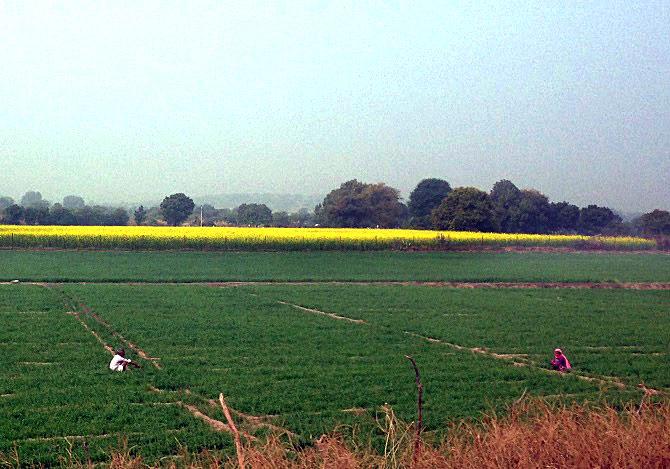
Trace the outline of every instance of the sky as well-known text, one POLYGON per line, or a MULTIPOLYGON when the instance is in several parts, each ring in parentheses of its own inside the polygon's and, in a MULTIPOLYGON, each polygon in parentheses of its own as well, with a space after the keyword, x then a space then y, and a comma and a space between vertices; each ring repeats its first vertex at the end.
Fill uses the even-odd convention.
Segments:
POLYGON ((194 195, 256 192, 324 194, 352 178, 371 183, 384 182, 400 190, 405 199, 423 177, 445 178, 453 187, 472 186, 488 191, 497 180, 509 179, 521 188, 537 188, 553 201, 565 200, 581 206, 593 203, 625 211, 670 210, 670 1, 580 2, 449 1, 215 2, 73 1, 5 1, 0 3, 0 194, 19 198, 27 190, 38 190, 53 203, 72 193, 97 202, 157 200, 176 191, 194 195))

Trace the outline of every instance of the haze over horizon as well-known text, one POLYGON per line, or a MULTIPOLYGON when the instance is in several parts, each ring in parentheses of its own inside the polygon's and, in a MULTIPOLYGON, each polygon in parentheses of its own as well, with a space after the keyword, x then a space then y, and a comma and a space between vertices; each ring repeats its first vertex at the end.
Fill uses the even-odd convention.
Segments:
POLYGON ((324 194, 349 179, 384 183, 399 189, 405 198, 423 177, 445 178, 453 187, 472 185, 486 191, 499 179, 509 179, 521 188, 537 188, 555 202, 564 200, 582 206, 593 203, 632 213, 670 206, 670 3, 616 1, 560 4, 516 2, 418 2, 389 4, 372 2, 187 2, 66 2, 53 4, 30 2, 0 3, 0 194, 18 198, 28 190, 38 190, 53 203, 69 193, 104 202, 156 200, 178 191, 197 197, 214 194, 255 193, 324 194))

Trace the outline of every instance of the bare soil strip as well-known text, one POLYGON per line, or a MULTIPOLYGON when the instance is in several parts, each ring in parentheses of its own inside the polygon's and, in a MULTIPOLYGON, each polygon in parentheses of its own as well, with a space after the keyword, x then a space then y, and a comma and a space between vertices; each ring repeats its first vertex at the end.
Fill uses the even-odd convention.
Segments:
MULTIPOLYGON (((405 330, 406 334, 434 343, 441 344, 460 351, 469 351, 473 353, 479 354, 502 360, 511 361, 513 366, 527 366, 547 373, 556 374, 556 372, 545 368, 539 367, 524 354, 501 354, 492 352, 484 348, 476 347, 471 348, 414 333, 405 330)), ((582 380, 597 383, 601 385, 612 385, 621 389, 628 388, 641 388, 646 395, 651 395, 664 394, 664 392, 659 390, 647 387, 643 383, 636 386, 626 385, 621 378, 613 376, 601 376, 588 374, 574 371, 569 374, 582 380)))
MULTIPOLYGON (((150 357, 145 351, 135 344, 131 342, 113 328, 110 324, 95 313, 93 311, 89 306, 83 303, 79 302, 79 306, 83 309, 83 313, 74 312, 68 314, 74 314, 81 323, 98 338, 100 337, 90 329, 79 316, 79 314, 84 314, 94 319, 99 324, 106 328, 112 335, 121 341, 127 346, 138 354, 140 357, 149 362, 158 369, 161 369, 161 365, 157 361, 161 359, 158 357, 150 357)), ((106 349, 109 347, 110 352, 114 353, 112 348, 99 339, 106 349)))
MULTIPOLYGON (((192 404, 187 404, 182 401, 174 401, 176 402, 162 403, 158 405, 177 405, 189 411, 192 415, 208 424, 214 431, 221 432, 233 433, 229 425, 206 414, 192 404)), ((232 413, 243 420, 243 424, 252 430, 252 431, 262 427, 267 428, 281 434, 286 434, 290 436, 295 436, 295 434, 284 428, 271 424, 266 421, 276 416, 251 416, 235 410, 230 409, 232 413)), ((208 399, 188 389, 184 389, 175 391, 167 391, 159 389, 152 385, 149 385, 149 391, 155 393, 161 394, 170 393, 183 393, 187 395, 194 396, 206 404, 217 409, 219 408, 219 401, 212 399, 208 399)), ((247 432, 242 431, 241 434, 246 438, 253 441, 257 438, 247 432)))
POLYGON ((158 357, 150 357, 145 351, 135 344, 131 342, 115 330, 112 327, 107 321, 103 320, 100 316, 93 312, 89 309, 88 313, 94 320, 108 329, 113 336, 117 338, 123 342, 130 348, 134 351, 142 358, 148 361, 155 367, 158 369, 161 369, 161 365, 157 361, 161 359, 158 357))
POLYGON ((45 315, 50 313, 46 311, 17 311, 13 312, 9 311, 3 311, 1 312, 0 313, 2 315, 10 315, 14 316, 15 315, 45 315))
POLYGON ((365 320, 351 318, 333 313, 330 313, 310 308, 305 307, 298 305, 282 301, 278 301, 278 303, 292 307, 306 312, 313 313, 326 316, 338 320, 342 320, 358 324, 367 324, 365 320))
POLYGON ((67 314, 74 316, 86 330, 90 332, 98 341, 110 354, 114 355, 114 351, 112 347, 103 340, 98 334, 98 333, 91 329, 80 317, 80 312, 67 312, 67 314))
MULTIPOLYGON (((474 289, 479 288, 519 289, 535 289, 539 288, 556 289, 614 289, 637 290, 670 290, 670 283, 666 282, 465 282, 433 281, 240 281, 218 282, 172 282, 150 281, 123 282, 105 281, 97 281, 95 282, 21 282, 25 285, 50 286, 73 285, 118 285, 133 286, 156 285, 202 286, 215 287, 230 287, 280 285, 358 285, 419 286, 426 286, 444 288, 474 289)), ((12 282, 0 282, 0 285, 14 284, 12 282)))

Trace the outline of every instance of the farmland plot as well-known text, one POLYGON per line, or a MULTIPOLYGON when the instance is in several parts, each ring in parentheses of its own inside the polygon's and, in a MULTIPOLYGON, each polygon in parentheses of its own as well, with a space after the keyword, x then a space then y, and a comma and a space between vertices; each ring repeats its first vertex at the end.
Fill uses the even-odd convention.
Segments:
POLYGON ((670 254, 612 253, 495 252, 214 252, 154 252, 40 251, 0 250, 0 281, 95 282, 201 282, 224 281, 338 281, 353 282, 400 281, 550 282, 670 282, 670 254))
POLYGON ((667 362, 667 353, 645 362, 642 353, 665 353, 662 331, 668 330, 668 292, 619 292, 620 296, 601 296, 601 292, 584 291, 579 299, 567 301, 573 291, 522 291, 460 290, 399 286, 265 286, 226 288, 179 286, 72 285, 47 287, 0 286, 0 342, 10 361, 0 385, 0 452, 9 452, 15 444, 24 461, 50 462, 66 454, 69 440, 78 455, 104 461, 105 451, 126 434, 128 445, 150 460, 174 454, 181 444, 196 452, 203 447, 226 450, 231 444, 227 433, 218 431, 211 422, 226 422, 219 408, 210 402, 223 391, 242 430, 252 436, 275 431, 302 443, 338 427, 346 433, 357 427, 359 438, 380 442, 374 419, 381 405, 389 402, 402 419, 414 419, 416 391, 412 372, 404 354, 415 356, 424 376, 427 438, 438 438, 448 422, 458 418, 476 418, 484 411, 503 406, 525 393, 569 400, 639 400, 638 379, 661 388, 668 385, 667 371, 654 368, 667 362), (580 379, 577 373, 565 376, 539 369, 557 340, 571 351, 574 343, 589 347, 570 356, 588 377, 603 376, 602 380, 580 379), (618 306, 610 322, 591 319, 587 327, 568 327, 575 319, 557 320, 583 300, 601 308, 618 306), (143 366, 142 370, 117 375, 106 370, 110 356, 104 345, 123 345, 143 366), (645 365, 634 370, 616 362, 611 370, 598 364, 609 361, 612 352, 601 345, 629 345, 633 334, 638 348, 618 351, 617 359, 640 357, 645 365), (467 350, 476 347, 515 357, 502 357, 467 350), (623 387, 605 376, 608 372, 624 383, 623 387), (569 307, 551 298, 563 296, 569 307), (454 347, 426 339, 449 341, 454 347))

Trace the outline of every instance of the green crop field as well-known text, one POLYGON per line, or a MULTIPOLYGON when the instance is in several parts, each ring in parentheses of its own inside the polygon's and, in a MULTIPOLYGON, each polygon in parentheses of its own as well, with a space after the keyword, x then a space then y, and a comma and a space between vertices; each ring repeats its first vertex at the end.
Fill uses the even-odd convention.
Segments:
MULTIPOLYGON (((0 285, 0 350, 4 358, 0 384, 0 454, 18 454, 22 463, 55 464, 72 454, 102 462, 123 443, 150 462, 173 456, 182 448, 230 451, 233 442, 227 433, 214 430, 202 417, 225 421, 220 408, 211 402, 223 391, 242 430, 258 437, 277 430, 301 445, 337 428, 341 433, 376 445, 383 441, 374 420, 386 402, 406 421, 414 420, 416 393, 413 371, 404 355, 416 357, 424 381, 427 438, 440 439, 449 423, 462 418, 475 419, 491 409, 502 409, 525 393, 555 401, 640 402, 640 382, 665 393, 670 391, 670 291, 542 289, 459 289, 412 285, 249 285, 223 288, 194 285, 61 285, 0 285), (106 369, 111 356, 104 346, 125 345, 130 357, 139 361, 144 368, 121 374, 106 369), (546 369, 553 347, 564 347, 576 370, 564 376, 546 369)), ((273 254, 147 253, 0 252, 2 277, 26 280, 239 280, 370 279, 451 280, 669 281, 667 255, 578 255, 460 254, 356 253, 356 257, 324 253, 273 254)))
POLYGON ((24 281, 75 282, 147 282, 254 281, 505 281, 516 282, 670 282, 670 255, 639 253, 551 253, 535 252, 513 253, 463 252, 225 252, 175 252, 17 251, 0 250, 0 281, 20 280, 24 281))

